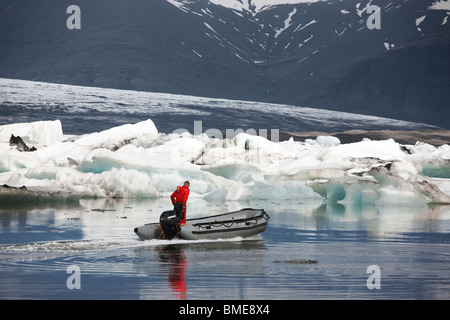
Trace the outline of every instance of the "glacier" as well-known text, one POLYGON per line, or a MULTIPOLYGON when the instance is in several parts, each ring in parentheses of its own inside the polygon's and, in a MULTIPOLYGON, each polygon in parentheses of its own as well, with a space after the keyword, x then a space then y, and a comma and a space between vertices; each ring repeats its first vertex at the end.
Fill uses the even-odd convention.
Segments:
POLYGON ((427 204, 450 204, 450 148, 448 144, 434 146, 419 141, 414 145, 402 145, 392 139, 382 140, 370 140, 366 138, 358 142, 342 144, 336 137, 321 136, 303 141, 272 141, 264 137, 242 132, 231 138, 218 139, 203 132, 195 135, 185 131, 178 133, 160 133, 151 119, 135 123, 117 126, 106 130, 79 135, 65 135, 60 120, 19 123, 0 126, 0 196, 2 200, 18 200, 102 198, 167 198, 176 186, 186 180, 191 182, 191 198, 215 201, 248 201, 259 199, 278 202, 291 201, 295 203, 317 200, 332 204, 339 203, 351 205, 400 205, 411 206, 427 204), (38 150, 31 152, 23 152, 9 142, 10 135, 19 133, 27 145, 35 146, 38 150))
MULTIPOLYGON (((97 131, 103 131, 123 124, 139 122, 143 119, 151 119, 158 127, 160 133, 171 133, 180 128, 188 128, 201 118, 204 128, 215 128, 223 132, 230 128, 255 129, 272 129, 276 128, 280 131, 309 131, 324 130, 328 132, 335 132, 359 129, 370 130, 391 129, 396 130, 408 128, 407 130, 440 129, 432 125, 395 119, 306 107, 256 102, 150 92, 99 88, 0 78, 0 125, 33 121, 42 120, 60 120, 65 132, 78 135, 88 133, 91 127, 95 127, 97 131)), ((5 134, 2 140, 11 137, 8 129, 5 134)), ((42 134, 50 139, 60 139, 47 134, 42 134)), ((43 132, 44 128, 39 128, 36 132, 43 132)), ((28 132, 34 129, 28 128, 28 132)))

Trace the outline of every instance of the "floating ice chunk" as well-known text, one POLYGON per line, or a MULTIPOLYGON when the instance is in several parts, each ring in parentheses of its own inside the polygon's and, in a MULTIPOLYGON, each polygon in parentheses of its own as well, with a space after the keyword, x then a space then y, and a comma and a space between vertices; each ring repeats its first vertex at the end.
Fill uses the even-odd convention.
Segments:
POLYGON ((37 167, 29 169, 28 169, 24 176, 25 177, 29 179, 35 179, 46 180, 44 179, 51 180, 55 180, 59 169, 58 167, 37 167))
POLYGON ((239 180, 243 175, 251 173, 254 174, 261 174, 261 170, 255 166, 249 163, 245 162, 241 162, 239 163, 232 163, 215 165, 211 165, 203 166, 200 170, 206 171, 212 173, 217 176, 221 176, 225 178, 235 180, 239 180))
POLYGON ((158 134, 158 132, 152 120, 148 119, 148 120, 134 124, 127 124, 99 132, 85 135, 75 141, 76 144, 80 146, 88 146, 92 148, 106 148, 112 150, 117 150, 122 146, 129 143, 137 145, 147 143, 155 139, 158 134))
POLYGON ((330 157, 334 158, 338 157, 342 159, 347 157, 358 158, 375 158, 383 160, 390 160, 397 159, 401 160, 405 158, 405 153, 401 149, 400 145, 392 139, 380 141, 375 141, 367 140, 359 142, 339 145, 325 150, 323 157, 330 157))
POLYGON ((426 154, 434 152, 436 149, 436 147, 432 145, 425 143, 419 142, 413 147, 414 153, 424 153, 426 154))
POLYGON ((409 161, 396 161, 390 163, 390 170, 392 173, 397 175, 406 180, 410 179, 409 178, 417 176, 419 172, 419 170, 415 164, 409 161))
POLYGON ((427 180, 423 179, 416 182, 415 185, 416 190, 428 198, 431 199, 431 203, 438 204, 449 204, 450 202, 450 195, 448 195, 441 190, 439 186, 427 180))
POLYGON ((426 197, 412 190, 400 190, 393 188, 381 188, 377 191, 378 195, 378 199, 376 204, 380 206, 409 206, 413 207, 419 205, 424 205, 430 202, 426 197))
MULTIPOLYGON (((337 137, 331 136, 318 136, 315 140, 316 143, 322 147, 329 147, 336 146, 340 145, 341 142, 340 141, 337 137)), ((314 141, 309 142, 312 143, 314 143, 314 141)))
POLYGON ((353 176, 346 176, 330 179, 319 179, 307 182, 307 185, 324 198, 328 203, 349 203, 365 205, 370 204, 382 204, 411 205, 431 203, 450 203, 450 196, 441 191, 438 186, 426 180, 414 181, 416 180, 406 180, 382 167, 374 167, 361 177, 353 176))
POLYGON ((413 203, 415 199, 424 203, 450 203, 450 197, 445 194, 434 184, 425 180, 410 179, 406 180, 382 167, 372 168, 368 173, 375 178, 380 185, 380 195, 383 191, 385 194, 381 198, 380 202, 387 203, 400 203, 404 204, 413 203), (396 197, 386 197, 386 191, 389 192, 396 197))
POLYGON ((428 179, 427 177, 427 180, 432 181, 434 185, 435 185, 444 193, 449 196, 450 196, 450 180, 448 179, 434 178, 428 179))
POLYGON ((119 168, 119 169, 114 168, 98 174, 78 172, 70 169, 62 170, 58 171, 56 182, 59 188, 68 192, 85 196, 100 197, 158 197, 159 193, 155 188, 153 183, 148 175, 137 170, 119 168))
POLYGON ((0 143, 0 172, 6 172, 10 170, 10 161, 9 148, 7 144, 0 143))
POLYGON ((370 177, 345 176, 339 178, 327 180, 328 179, 320 179, 307 182, 307 185, 324 198, 327 202, 334 203, 340 202, 362 204, 360 205, 369 204, 373 204, 377 199, 378 195, 377 193, 378 185, 377 181, 370 177))
POLYGON ((422 175, 430 177, 443 178, 450 179, 450 160, 448 159, 436 158, 438 159, 431 159, 421 164, 422 169, 420 173, 422 175))
POLYGON ((233 138, 235 145, 242 149, 249 150, 255 149, 258 150, 262 150, 268 154, 274 153, 285 154, 286 150, 277 143, 271 141, 267 139, 262 136, 251 135, 246 133, 240 133, 233 138))
POLYGON ((409 149, 411 153, 405 158, 415 165, 420 170, 420 174, 426 176, 430 177, 445 178, 450 178, 450 147, 448 144, 437 147, 423 143, 419 142, 414 146, 409 149))
POLYGON ((182 159, 186 161, 191 163, 195 161, 201 154, 204 147, 204 144, 198 139, 187 137, 180 137, 182 138, 170 140, 163 144, 150 149, 147 153, 149 155, 153 154, 158 155, 164 155, 173 158, 178 159, 182 159))
POLYGON ((20 136, 25 143, 37 143, 43 145, 49 145, 53 143, 62 141, 63 135, 62 126, 60 120, 56 120, 54 121, 40 121, 28 123, 19 123, 0 126, 0 142, 9 142, 12 133, 15 136, 20 136))

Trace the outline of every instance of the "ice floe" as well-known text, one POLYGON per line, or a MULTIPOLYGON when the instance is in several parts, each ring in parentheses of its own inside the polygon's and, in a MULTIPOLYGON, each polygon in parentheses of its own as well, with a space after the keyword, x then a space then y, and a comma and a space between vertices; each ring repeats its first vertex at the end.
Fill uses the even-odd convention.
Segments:
POLYGON ((167 134, 159 133, 151 119, 137 123, 119 126, 103 131, 77 136, 63 135, 60 121, 46 121, 0 126, 0 186, 0 197, 4 199, 53 197, 57 198, 74 197, 146 197, 153 198, 168 197, 175 187, 187 179, 191 181, 191 197, 209 200, 234 200, 245 201, 259 199, 282 201, 322 200, 328 203, 406 205, 433 203, 450 203, 450 148, 448 144, 437 147, 421 142, 411 145, 402 145, 393 140, 374 140, 364 139, 358 142, 343 144, 334 136, 321 136, 303 141, 271 141, 262 136, 240 133, 231 138, 217 139, 204 133, 193 135, 188 132, 167 134), (11 134, 20 135, 26 143, 36 147, 36 151, 24 152, 8 142, 11 134))

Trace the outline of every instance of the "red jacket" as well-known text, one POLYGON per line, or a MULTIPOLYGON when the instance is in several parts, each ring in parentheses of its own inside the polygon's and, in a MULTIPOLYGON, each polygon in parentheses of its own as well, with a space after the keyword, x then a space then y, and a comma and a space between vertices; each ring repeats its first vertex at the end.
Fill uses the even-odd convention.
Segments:
POLYGON ((176 190, 172 193, 171 198, 170 196, 173 206, 177 202, 181 202, 182 204, 184 216, 183 220, 181 222, 182 224, 186 223, 186 204, 189 196, 189 192, 190 192, 189 188, 185 186, 178 186, 176 190))

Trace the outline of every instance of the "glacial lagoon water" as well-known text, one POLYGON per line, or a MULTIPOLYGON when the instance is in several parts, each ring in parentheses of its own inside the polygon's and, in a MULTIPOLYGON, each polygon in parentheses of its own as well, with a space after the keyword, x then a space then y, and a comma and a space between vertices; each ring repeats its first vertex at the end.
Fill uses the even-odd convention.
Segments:
MULTIPOLYGON (((188 218, 232 211, 247 207, 264 208, 271 218, 267 230, 255 238, 208 241, 140 241, 133 231, 136 226, 157 221, 161 212, 170 208, 170 199, 88 199, 65 201, 42 197, 31 203, 16 199, 0 203, 0 299, 58 299, 241 300, 358 299, 450 299, 450 206, 406 205, 373 206, 326 205, 320 201, 293 200, 294 196, 288 201, 263 201, 252 197, 250 202, 205 201, 191 196, 188 205, 188 218)), ((203 131, 212 128, 223 130, 230 128, 278 128, 282 131, 340 131, 352 129, 420 129, 428 126, 387 119, 314 109, 226 100, 58 85, 0 79, 2 94, 0 124, 60 119, 65 133, 81 135, 151 118, 160 132, 170 133, 181 127, 195 133, 195 121, 203 120, 203 131)), ((185 178, 181 173, 179 177, 159 175, 159 183, 168 181, 171 187, 185 178)), ((30 175, 45 182, 52 171, 36 170, 30 175)), ((22 157, 15 157, 17 169, 22 168, 22 157)), ((34 166, 38 168, 46 166, 46 161, 34 166)), ((11 181, 24 175, 11 175, 11 181)), ((8 144, 3 154, 10 155, 8 144)), ((447 183, 440 182, 447 189, 447 183)))
POLYGON ((396 207, 350 207, 339 204, 330 206, 317 201, 301 203, 292 200, 282 203, 268 201, 215 203, 193 198, 189 202, 188 216, 192 217, 227 212, 246 207, 264 208, 271 217, 267 230, 255 238, 208 241, 160 240, 140 241, 133 231, 134 227, 158 220, 159 213, 170 208, 168 199, 89 199, 70 202, 45 202, 2 205, 0 212, 0 299, 64 299, 239 300, 362 299, 450 299, 450 206, 396 207))

